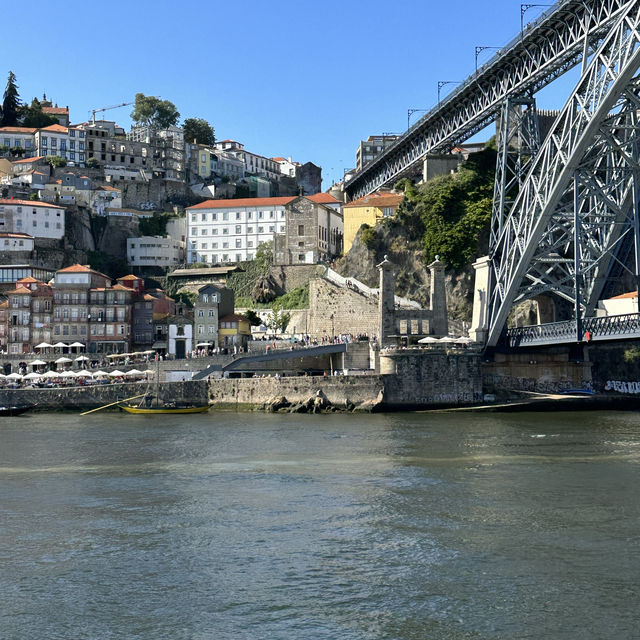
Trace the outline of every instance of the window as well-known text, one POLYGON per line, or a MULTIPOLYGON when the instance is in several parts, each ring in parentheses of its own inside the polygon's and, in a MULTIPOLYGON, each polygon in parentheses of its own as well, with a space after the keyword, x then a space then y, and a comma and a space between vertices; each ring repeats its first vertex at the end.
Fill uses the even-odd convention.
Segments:
POLYGON ((207 229, 203 228, 201 230, 201 235, 207 235, 207 229))
POLYGON ((191 218, 191 222, 194 223, 195 223, 197 219, 197 215, 196 214, 192 214, 191 218))
POLYGON ((264 233, 264 228, 265 227, 259 226, 257 227, 257 231, 259 234, 264 233))
POLYGON ((204 317, 204 311, 203 309, 199 309, 198 312, 198 317, 204 317))
POLYGON ((304 262, 304 254, 298 254, 298 261, 300 262, 304 262))
POLYGON ((208 317, 213 318, 211 317, 215 317, 215 310, 213 309, 209 309, 208 312, 208 317))
POLYGON ((235 244, 236 248, 241 248, 242 245, 240 237, 235 240, 235 244))
POLYGON ((240 220, 241 218, 241 214, 240 212, 236 212, 236 220, 240 220))
POLYGON ((241 254, 236 254, 236 262, 240 262, 242 258, 241 259, 241 254))
POLYGON ((305 235, 304 226, 305 225, 298 225, 298 234, 299 236, 303 236, 305 235))
POLYGON ((242 230, 242 229, 241 225, 236 225, 235 229, 235 233, 237 234, 241 234, 242 230))
POLYGON ((201 243, 201 249, 206 250, 208 248, 207 243, 201 243))
POLYGON ((253 234, 253 227, 248 227, 247 232, 251 234, 252 232, 253 234))
POLYGON ((223 221, 227 221, 229 218, 229 213, 227 212, 223 212, 223 221))
POLYGON ((205 222, 206 220, 206 213, 202 213, 201 216, 201 221, 205 222))
POLYGON ((226 226, 224 229, 223 227, 223 235, 228 235, 229 230, 226 226))

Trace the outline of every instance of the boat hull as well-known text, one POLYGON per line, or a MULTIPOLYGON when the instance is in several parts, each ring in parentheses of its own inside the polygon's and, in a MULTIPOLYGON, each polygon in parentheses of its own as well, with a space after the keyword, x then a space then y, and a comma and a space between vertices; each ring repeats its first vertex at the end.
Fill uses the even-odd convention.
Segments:
POLYGON ((15 416, 20 415, 28 411, 33 407, 29 406, 23 407, 13 406, 8 407, 0 407, 0 416, 15 416))
POLYGON ((128 413, 133 414, 184 414, 203 413, 209 410, 209 405, 189 407, 143 407, 124 405, 119 405, 119 408, 128 413))

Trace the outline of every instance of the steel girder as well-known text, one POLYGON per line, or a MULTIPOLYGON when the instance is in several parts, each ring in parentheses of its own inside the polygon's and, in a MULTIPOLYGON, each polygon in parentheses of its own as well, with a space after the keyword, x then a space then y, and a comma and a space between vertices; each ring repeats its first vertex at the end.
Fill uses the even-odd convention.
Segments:
POLYGON ((497 147, 498 151, 491 222, 490 246, 497 244, 502 228, 525 178, 540 147, 540 135, 535 98, 508 98, 503 105, 499 122, 497 137, 497 147))
POLYGON ((447 152, 489 124, 496 118, 505 99, 511 96, 531 95, 576 65, 591 47, 595 47, 626 9, 637 0, 560 0, 552 12, 516 38, 488 63, 464 82, 460 87, 424 116, 382 154, 369 163, 346 184, 345 189, 351 199, 361 197, 414 171, 428 153, 447 152))
POLYGON ((630 113, 637 108, 637 83, 633 78, 640 67, 640 1, 629 3, 594 55, 540 150, 496 243, 492 248, 491 263, 493 280, 488 346, 496 346, 512 305, 520 297, 536 295, 540 291, 551 290, 581 306, 580 281, 586 275, 595 282, 598 252, 611 244, 612 227, 624 219, 623 207, 628 197, 631 158, 628 141, 623 144, 625 134, 633 142, 637 133, 628 126, 630 113), (527 275, 529 283, 525 294, 520 288, 527 275), (573 244, 573 255, 568 255, 568 245, 573 244), (613 132, 626 131, 613 140, 613 132))

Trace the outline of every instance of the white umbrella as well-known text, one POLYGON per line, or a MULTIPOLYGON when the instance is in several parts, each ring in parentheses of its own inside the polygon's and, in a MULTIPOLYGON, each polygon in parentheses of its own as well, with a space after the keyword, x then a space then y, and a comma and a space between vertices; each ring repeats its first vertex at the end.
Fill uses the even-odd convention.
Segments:
POLYGON ((75 360, 76 362, 87 361, 90 359, 86 356, 82 355, 75 358, 75 360))
POLYGON ((125 373, 116 369, 108 374, 109 377, 121 377, 125 375, 125 373))
POLYGON ((34 360, 29 363, 32 366, 43 366, 47 364, 45 361, 39 360, 34 360))
POLYGON ((7 379, 16 380, 20 380, 24 377, 23 376, 15 372, 11 373, 6 376, 7 379))
POLYGON ((456 339, 455 338, 455 343, 464 344, 469 344, 474 343, 474 340, 469 337, 463 336, 456 339))
POLYGON ((56 365, 57 364, 70 363, 73 361, 71 359, 63 356, 55 360, 56 365))
POLYGON ((36 380, 34 379, 39 379, 42 377, 41 374, 40 374, 36 372, 30 372, 24 376, 24 379, 27 379, 32 380, 30 379, 36 380))
POLYGON ((91 377, 92 375, 91 373, 86 370, 81 370, 83 371, 76 372, 76 377, 80 378, 81 377, 91 377))
POLYGON ((93 372, 91 375, 95 378, 108 376, 109 375, 105 372, 101 370, 100 370, 93 372))
POLYGON ((66 348, 67 346, 68 345, 62 342, 58 342, 51 346, 58 348, 66 348))
POLYGON ((144 375, 144 372, 138 370, 134 368, 126 372, 125 376, 139 376, 144 375))
POLYGON ((42 377, 45 378, 58 378, 60 377, 60 373, 53 371, 49 371, 45 373, 44 373, 42 377))
POLYGON ((70 370, 66 371, 65 371, 59 374, 59 377, 64 378, 74 378, 76 377, 76 373, 70 370))
POLYGON ((429 336, 418 340, 419 345, 420 344, 428 344, 437 343, 440 341, 437 339, 433 337, 429 336))
POLYGON ((3 379, 7 377, 5 375, 0 373, 0 379, 3 379))
POLYGON ((151 375, 155 375, 156 372, 153 370, 147 369, 149 370, 144 371, 144 374, 148 376, 151 375))
POLYGON ((444 337, 438 340, 438 342, 443 343, 451 343, 455 342, 455 339, 451 337, 447 336, 444 337))
POLYGON ((83 344, 78 342, 74 342, 69 345, 71 347, 76 347, 83 348, 86 346, 83 344))
POLYGON ((53 345, 46 342, 43 342, 35 346, 35 348, 41 349, 39 348, 52 348, 53 346, 53 345))

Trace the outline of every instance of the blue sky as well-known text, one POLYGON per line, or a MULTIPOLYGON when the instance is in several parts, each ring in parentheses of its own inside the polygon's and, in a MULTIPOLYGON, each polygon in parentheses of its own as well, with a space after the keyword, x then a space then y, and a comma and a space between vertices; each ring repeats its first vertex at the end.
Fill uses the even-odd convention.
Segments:
MULTIPOLYGON (((301 162, 311 161, 323 167, 324 189, 342 176, 344 168, 353 167, 358 141, 372 134, 402 132, 407 126, 407 108, 430 108, 437 100, 438 80, 462 80, 474 70, 474 46, 502 46, 518 33, 520 26, 520 0, 397 0, 393 3, 381 0, 266 1, 247 0, 243 2, 138 0, 91 3, 69 0, 57 4, 36 0, 31 10, 41 16, 26 32, 21 29, 4 29, 2 46, 4 65, 0 65, 2 88, 9 68, 16 73, 23 101, 44 93, 60 105, 70 105, 72 122, 88 120, 90 110, 133 100, 137 91, 174 101, 182 117, 204 117, 214 125, 218 139, 232 138, 243 142, 249 150, 268 156, 290 156, 301 162)), ((540 108, 559 108, 568 94, 567 82, 562 80, 539 95, 540 108)), ((24 8, 18 3, 4 3, 1 12, 4 25, 24 23, 24 8)), ((128 128, 130 106, 106 112, 105 116, 128 128)), ((544 9, 534 8, 525 14, 532 21, 544 9)), ((492 52, 486 51, 478 62, 486 61, 492 52)))

